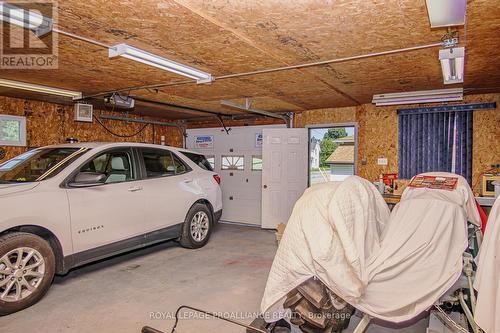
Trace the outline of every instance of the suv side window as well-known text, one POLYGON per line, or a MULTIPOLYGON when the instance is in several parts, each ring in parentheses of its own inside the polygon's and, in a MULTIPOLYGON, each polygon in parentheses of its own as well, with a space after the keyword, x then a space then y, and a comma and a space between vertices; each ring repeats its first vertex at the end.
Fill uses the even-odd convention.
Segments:
POLYGON ((179 157, 172 153, 173 161, 173 162, 175 169, 176 174, 181 174, 186 172, 189 171, 188 167, 181 161, 179 157))
POLYGON ((184 173, 190 170, 178 157, 167 150, 161 149, 141 149, 142 155, 143 160, 147 178, 152 178, 170 176, 184 173))
MULTIPOLYGON (((181 153, 187 157, 196 164, 203 169, 210 171, 213 171, 213 167, 209 160, 210 158, 206 158, 204 155, 181 151, 181 153)), ((214 162, 215 161, 214 157, 211 158, 214 162)))
POLYGON ((106 179, 105 183, 113 183, 129 181, 135 179, 135 173, 133 169, 132 158, 129 149, 124 149, 122 150, 116 150, 105 152, 95 157, 81 167, 80 172, 90 172, 104 174, 106 175, 106 179))

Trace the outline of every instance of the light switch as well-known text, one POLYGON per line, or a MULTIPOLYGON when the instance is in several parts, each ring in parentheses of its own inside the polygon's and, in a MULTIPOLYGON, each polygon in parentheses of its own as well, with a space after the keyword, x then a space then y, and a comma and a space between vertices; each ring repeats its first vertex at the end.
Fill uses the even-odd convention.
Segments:
POLYGON ((377 163, 378 165, 382 165, 384 166, 388 165, 388 159, 386 158, 378 158, 377 163))

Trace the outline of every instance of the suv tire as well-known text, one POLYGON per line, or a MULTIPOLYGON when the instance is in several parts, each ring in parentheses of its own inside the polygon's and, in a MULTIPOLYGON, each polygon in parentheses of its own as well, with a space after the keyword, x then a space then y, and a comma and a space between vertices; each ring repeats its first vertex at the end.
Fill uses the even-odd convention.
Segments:
POLYGON ((3 235, 0 238, 0 315, 7 315, 24 309, 36 303, 43 297, 50 287, 55 273, 55 257, 52 249, 49 243, 42 238, 34 234, 18 232, 3 235))
POLYGON ((195 203, 191 208, 188 213, 182 227, 182 233, 179 241, 182 246, 186 248, 194 249, 203 247, 209 240, 213 224, 212 217, 212 213, 206 205, 199 203, 195 203))

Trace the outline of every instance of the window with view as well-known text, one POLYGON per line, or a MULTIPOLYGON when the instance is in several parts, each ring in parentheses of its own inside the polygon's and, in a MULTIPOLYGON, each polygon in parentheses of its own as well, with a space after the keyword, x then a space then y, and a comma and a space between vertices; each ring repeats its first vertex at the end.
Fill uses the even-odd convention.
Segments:
POLYGON ((0 145, 13 146, 26 146, 26 119, 25 117, 5 115, 0 115, 0 145))
POLYGON ((255 171, 262 171, 262 156, 252 156, 252 170, 255 171))
POLYGON ((346 126, 339 124, 339 126, 319 127, 313 127, 309 128, 309 185, 331 181, 341 181, 350 176, 355 174, 356 138, 356 131, 354 125, 346 126))

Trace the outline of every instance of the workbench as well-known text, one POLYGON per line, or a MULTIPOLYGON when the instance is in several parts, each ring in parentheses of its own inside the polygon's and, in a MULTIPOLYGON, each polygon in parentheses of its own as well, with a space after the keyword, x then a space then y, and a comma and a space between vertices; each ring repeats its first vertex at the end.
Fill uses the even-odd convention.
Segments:
MULTIPOLYGON (((477 202, 479 203, 486 213, 487 214, 489 214, 489 212, 495 201, 495 197, 476 197, 477 202)), ((396 204, 400 202, 401 198, 401 195, 396 195, 388 193, 382 195, 384 199, 388 205, 391 210, 396 204)))

